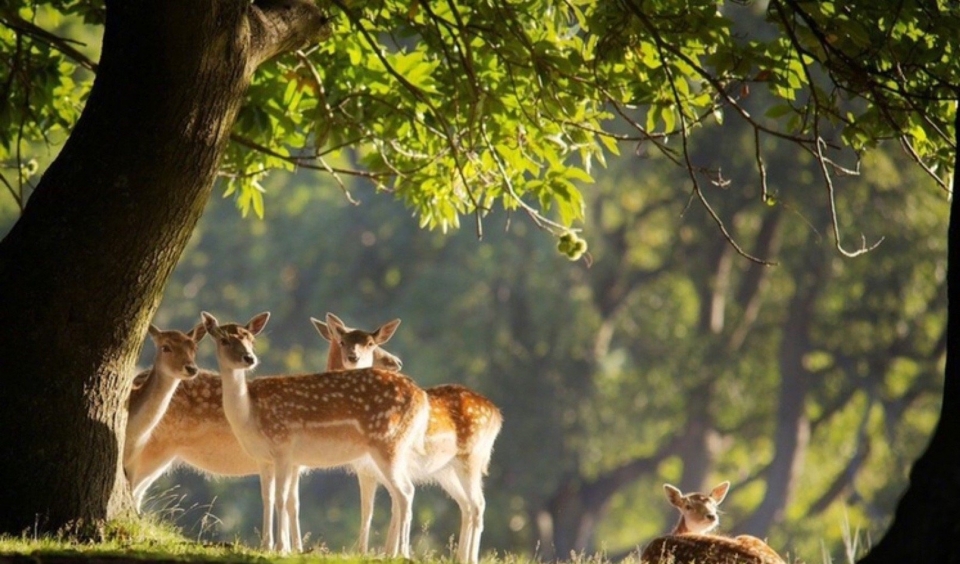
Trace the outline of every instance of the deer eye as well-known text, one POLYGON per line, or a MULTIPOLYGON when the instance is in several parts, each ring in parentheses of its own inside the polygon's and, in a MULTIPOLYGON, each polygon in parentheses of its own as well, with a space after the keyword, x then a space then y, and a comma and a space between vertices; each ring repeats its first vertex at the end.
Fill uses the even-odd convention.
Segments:
POLYGON ((223 345, 228 345, 229 343, 229 339, 226 337, 221 337, 220 342, 223 345))
POLYGON ((161 351, 165 353, 167 353, 171 352, 171 347, 168 345, 165 344, 161 346, 161 351))

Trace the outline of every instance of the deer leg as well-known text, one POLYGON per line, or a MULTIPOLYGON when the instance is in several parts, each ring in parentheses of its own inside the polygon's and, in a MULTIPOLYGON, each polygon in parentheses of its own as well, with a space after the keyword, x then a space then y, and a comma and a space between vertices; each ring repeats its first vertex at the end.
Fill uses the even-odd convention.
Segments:
POLYGON ((298 468, 290 463, 287 458, 275 460, 276 476, 275 486, 278 492, 277 499, 277 512, 279 517, 278 540, 280 551, 285 554, 289 553, 291 549, 291 535, 298 526, 294 524, 298 511, 298 492, 293 488, 298 474, 298 468))
POLYGON ((361 514, 361 522, 360 533, 358 541, 358 547, 361 554, 366 554, 369 549, 369 539, 375 504, 376 491, 378 487, 378 478, 374 473, 367 470, 357 472, 360 492, 361 514))
POLYGON ((272 463, 268 462, 260 462, 260 481, 263 510, 262 531, 261 530, 262 540, 261 546, 265 550, 274 550, 274 534, 273 517, 276 500, 276 493, 275 484, 276 480, 275 469, 272 463))

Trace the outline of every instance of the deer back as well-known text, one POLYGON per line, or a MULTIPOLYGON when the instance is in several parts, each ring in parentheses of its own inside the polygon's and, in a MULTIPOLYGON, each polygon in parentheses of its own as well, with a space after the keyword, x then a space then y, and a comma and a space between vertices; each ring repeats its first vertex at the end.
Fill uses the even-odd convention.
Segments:
POLYGON ((410 378, 395 372, 369 368, 325 373, 257 378, 249 382, 249 392, 256 419, 261 431, 275 443, 284 443, 296 436, 305 441, 310 438, 327 439, 334 435, 339 439, 364 442, 388 448, 396 441, 415 430, 417 414, 422 411, 423 431, 426 427, 428 405, 426 395, 410 378))
POLYGON ((731 538, 707 534, 683 534, 655 538, 645 549, 641 556, 641 564, 702 564, 708 562, 712 564, 783 564, 783 560, 767 546, 768 552, 760 551, 749 545, 745 545, 731 538))

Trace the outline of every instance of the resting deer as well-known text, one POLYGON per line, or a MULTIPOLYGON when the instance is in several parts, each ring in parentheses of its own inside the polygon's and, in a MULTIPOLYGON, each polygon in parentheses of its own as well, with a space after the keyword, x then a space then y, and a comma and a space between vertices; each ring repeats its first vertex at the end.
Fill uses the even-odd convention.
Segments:
MULTIPOLYGON (((256 475, 260 472, 256 460, 248 456, 231 430, 223 409, 221 379, 216 372, 201 369, 195 379, 184 382, 177 388, 160 420, 144 439, 142 447, 124 460, 126 474, 132 488, 136 505, 139 510, 148 488, 175 463, 182 463, 208 474, 222 476, 239 476, 256 475)), ((368 348, 357 358, 357 368, 373 367, 396 371, 401 367, 401 359, 378 347, 371 352, 368 348)), ((295 544, 296 550, 303 550, 298 539, 295 544)), ((198 327, 205 334, 205 329, 201 323, 198 327)))
POLYGON ((709 494, 697 493, 684 494, 670 483, 663 486, 668 501, 680 511, 680 519, 669 536, 656 538, 645 548, 641 556, 641 562, 647 564, 698 564, 708 562, 722 564, 785 564, 779 555, 763 541, 750 535, 743 535, 733 538, 710 534, 719 524, 718 506, 726 497, 731 483, 725 481, 712 489, 709 494))
MULTIPOLYGON (((458 546, 458 560, 466 564, 478 563, 485 505, 482 481, 488 469, 494 443, 502 424, 502 416, 498 408, 485 397, 463 386, 457 385, 442 385, 426 389, 430 405, 430 415, 425 444, 425 453, 415 452, 410 459, 410 471, 415 483, 437 482, 457 503, 461 512, 461 527, 458 546)), ((328 312, 326 330, 319 332, 330 342, 327 369, 352 368, 352 355, 344 343, 368 340, 357 336, 357 331, 347 329, 339 318, 328 312)), ((376 491, 378 484, 377 475, 360 465, 357 470, 361 494, 361 527, 359 547, 362 552, 367 552, 376 491)))
POLYGON ((269 313, 258 314, 245 325, 219 323, 211 314, 203 312, 204 325, 217 344, 217 356, 222 382, 223 408, 230 426, 245 451, 259 463, 263 504, 263 531, 265 542, 273 546, 273 511, 278 514, 278 537, 276 545, 282 553, 290 551, 291 538, 300 539, 298 491, 300 468, 327 468, 353 464, 368 458, 383 478, 392 500, 391 531, 387 553, 408 558, 414 488, 408 472, 410 454, 422 443, 429 416, 427 395, 408 378, 395 372, 369 369, 290 376, 258 378, 248 383, 245 374, 259 363, 252 346, 269 318, 269 313))
POLYGON ((206 333, 204 326, 199 324, 187 334, 177 331, 162 331, 151 324, 147 330, 157 349, 153 366, 135 377, 128 403, 128 418, 126 427, 123 458, 125 466, 140 454, 150 434, 163 417, 180 382, 195 378, 199 371, 195 361, 198 343, 206 333))

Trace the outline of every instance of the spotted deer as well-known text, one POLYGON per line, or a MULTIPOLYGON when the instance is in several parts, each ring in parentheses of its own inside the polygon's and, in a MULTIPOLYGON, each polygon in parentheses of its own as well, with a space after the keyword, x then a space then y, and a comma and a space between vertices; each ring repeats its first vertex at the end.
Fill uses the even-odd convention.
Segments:
POLYGON ((669 502, 680 511, 680 519, 668 536, 655 538, 642 552, 641 564, 697 564, 707 562, 714 562, 722 564, 785 564, 779 555, 763 541, 750 535, 741 535, 734 538, 711 534, 719 525, 719 505, 727 495, 731 483, 726 481, 713 488, 709 494, 697 493, 684 494, 677 488, 669 484, 664 484, 664 492, 669 502))
POLYGON ((327 468, 354 464, 368 459, 381 475, 392 499, 391 532, 387 545, 388 555, 409 557, 414 487, 408 471, 410 455, 423 442, 429 416, 427 395, 407 377, 395 372, 367 369, 275 377, 263 377, 247 382, 246 372, 255 368, 259 362, 254 350, 255 339, 269 319, 269 313, 258 314, 246 324, 220 324, 210 313, 202 312, 203 323, 217 344, 217 356, 222 382, 223 409, 230 426, 246 453, 258 462, 263 503, 263 526, 264 544, 289 553, 292 538, 299 539, 299 468, 327 468), (273 538, 273 512, 278 515, 277 542, 273 538))
MULTIPOLYGON (((476 564, 479 559, 479 549, 485 506, 482 481, 487 472, 495 440, 502 426, 502 416, 498 408, 483 396, 461 385, 442 385, 425 389, 429 399, 430 413, 424 452, 414 452, 410 460, 410 471, 415 483, 437 482, 457 503, 461 512, 461 525, 457 555, 458 560, 466 564, 476 564)), ((338 347, 337 343, 377 340, 372 337, 365 339, 354 330, 348 330, 335 315, 327 313, 327 332, 319 331, 331 344, 328 360, 328 370, 351 368, 352 357, 346 347, 338 347)), ((360 485, 361 499, 361 529, 358 543, 361 552, 367 552, 376 491, 378 484, 377 475, 370 468, 360 465, 355 467, 360 485)))
POLYGON ((182 381, 194 379, 199 371, 195 361, 198 343, 207 332, 201 323, 187 333, 173 330, 164 332, 151 324, 148 330, 149 335, 157 348, 153 366, 135 377, 128 401, 128 417, 126 427, 123 458, 125 466, 139 456, 151 433, 161 420, 178 386, 182 381))
MULTIPOLYGON (((184 464, 209 475, 236 477, 260 474, 258 462, 246 453, 231 429, 223 409, 221 380, 218 373, 201 369, 194 379, 182 382, 173 395, 168 407, 157 424, 144 439, 142 447, 124 461, 127 478, 130 482, 137 509, 141 507, 147 491, 157 479, 175 465, 184 464)), ((399 358, 378 347, 372 356, 364 355, 358 359, 356 369, 373 367, 396 371, 402 365, 399 358)), ((294 540, 295 550, 303 550, 299 538, 294 540)), ((198 327, 205 334, 202 322, 198 327)))
POLYGON ((402 361, 379 346, 386 343, 394 334, 401 321, 396 319, 382 325, 372 332, 349 328, 335 315, 328 313, 328 317, 333 319, 342 330, 336 335, 332 333, 327 323, 312 317, 310 319, 316 329, 324 339, 330 343, 326 367, 326 371, 362 368, 375 366, 387 370, 398 371, 402 370, 402 361))

